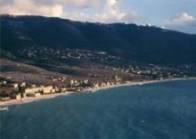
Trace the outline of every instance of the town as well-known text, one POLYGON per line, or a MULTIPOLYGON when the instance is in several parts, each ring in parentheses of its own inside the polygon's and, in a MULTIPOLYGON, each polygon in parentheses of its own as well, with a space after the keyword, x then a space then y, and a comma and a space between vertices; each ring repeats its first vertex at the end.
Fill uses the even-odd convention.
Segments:
POLYGON ((135 83, 142 82, 158 80, 159 81, 167 79, 181 78, 194 77, 196 76, 196 64, 174 65, 167 65, 140 63, 130 61, 129 64, 126 59, 108 53, 104 51, 94 51, 82 49, 65 49, 45 48, 47 47, 40 48, 32 47, 27 49, 23 49, 19 54, 23 57, 27 57, 25 61, 19 59, 15 61, 12 60, 0 59, 0 63, 1 67, 0 72, 0 103, 9 101, 14 100, 22 101, 28 98, 39 98, 43 96, 49 96, 55 94, 69 94, 73 92, 77 93, 86 92, 93 92, 100 89, 105 88, 111 87, 123 84, 135 83))
MULTIPOLYGON (((85 80, 81 81, 69 79, 69 83, 64 85, 65 86, 46 85, 39 85, 31 84, 24 82, 18 83, 0 78, 0 88, 1 86, 0 95, 0 102, 12 100, 16 100, 21 101, 26 98, 30 98, 39 97, 43 95, 48 95, 61 93, 62 94, 67 94, 73 92, 81 92, 83 91, 88 92, 92 92, 100 88, 108 87, 114 85, 120 84, 120 78, 116 76, 114 82, 110 82, 94 83, 89 82, 89 80, 85 80)), ((66 80, 65 78, 61 78, 57 80, 61 80, 62 82, 66 80)))
POLYGON ((12 80, 8 78, 0 78, 0 102, 5 102, 13 100, 22 101, 27 98, 38 98, 42 96, 47 96, 55 94, 65 94, 87 92, 93 92, 100 89, 118 85, 137 82, 142 82, 140 83, 147 81, 160 80, 178 78, 180 78, 193 77, 186 73, 186 72, 190 67, 187 66, 179 68, 180 67, 174 69, 174 67, 166 68, 161 67, 153 65, 149 65, 148 67, 146 66, 130 66, 127 68, 124 67, 120 68, 112 68, 105 66, 105 69, 111 68, 109 70, 119 74, 118 75, 114 75, 107 78, 107 75, 105 75, 105 78, 99 76, 95 74, 88 74, 90 79, 76 79, 69 77, 59 77, 57 78, 51 77, 51 82, 50 82, 43 84, 36 84, 22 81, 18 82, 12 80), (100 80, 95 80, 98 79, 100 80))

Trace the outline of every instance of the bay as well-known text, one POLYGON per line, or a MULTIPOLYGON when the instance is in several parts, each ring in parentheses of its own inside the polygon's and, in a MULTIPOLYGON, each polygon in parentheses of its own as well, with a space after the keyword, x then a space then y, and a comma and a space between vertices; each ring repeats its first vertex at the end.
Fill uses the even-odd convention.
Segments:
POLYGON ((0 112, 0 139, 176 139, 196 139, 196 80, 183 80, 181 81, 172 81, 160 83, 155 83, 138 86, 127 86, 109 89, 105 90, 101 90, 95 93, 74 94, 67 96, 62 96, 52 99, 39 101, 21 105, 10 106, 8 112, 0 112))

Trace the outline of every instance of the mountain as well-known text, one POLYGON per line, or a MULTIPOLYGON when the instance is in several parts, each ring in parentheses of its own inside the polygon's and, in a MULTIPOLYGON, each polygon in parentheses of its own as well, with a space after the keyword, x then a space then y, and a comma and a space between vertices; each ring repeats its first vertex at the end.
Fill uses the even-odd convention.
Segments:
POLYGON ((144 26, 140 26, 133 24, 124 24, 120 23, 112 24, 108 24, 81 22, 72 21, 64 19, 38 16, 18 16, 0 15, 1 27, 1 49, 0 63, 1 67, 0 72, 0 78, 4 79, 8 79, 15 82, 24 82, 38 84, 52 84, 65 85, 64 79, 66 78, 79 80, 83 81, 87 79, 92 83, 96 82, 119 81, 119 80, 123 82, 132 81, 158 79, 180 77, 196 77, 196 35, 192 35, 163 29, 155 27, 144 26))
POLYGON ((6 56, 10 56, 20 58, 27 58, 20 52, 26 49, 40 49, 47 48, 63 50, 66 49, 73 49, 71 50, 81 49, 93 51, 100 51, 106 52, 111 55, 117 56, 122 58, 124 63, 140 63, 165 64, 192 64, 196 63, 196 35, 192 35, 168 30, 163 29, 155 27, 140 26, 133 24, 122 24, 118 23, 114 24, 88 23, 79 22, 67 20, 65 19, 36 16, 15 16, 1 15, 0 19, 1 23, 1 48, 4 53, 2 55, 6 56))

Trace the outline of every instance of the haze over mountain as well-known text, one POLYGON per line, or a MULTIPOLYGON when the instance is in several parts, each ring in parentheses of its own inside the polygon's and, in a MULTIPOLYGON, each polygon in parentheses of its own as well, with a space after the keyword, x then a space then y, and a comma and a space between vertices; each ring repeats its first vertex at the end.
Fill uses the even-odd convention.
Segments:
POLYGON ((23 57, 20 50, 31 48, 36 48, 40 49, 44 47, 48 48, 63 49, 83 49, 95 51, 104 51, 109 54, 118 56, 123 58, 125 61, 130 62, 153 63, 158 64, 187 64, 196 63, 196 35, 191 35, 187 34, 163 29, 154 27, 142 26, 138 26, 134 24, 109 24, 91 23, 87 23, 72 21, 64 19, 56 18, 50 18, 38 16, 11 16, 3 15, 0 17, 1 23, 1 38, 2 40, 1 47, 4 51, 8 52, 17 57, 23 57))

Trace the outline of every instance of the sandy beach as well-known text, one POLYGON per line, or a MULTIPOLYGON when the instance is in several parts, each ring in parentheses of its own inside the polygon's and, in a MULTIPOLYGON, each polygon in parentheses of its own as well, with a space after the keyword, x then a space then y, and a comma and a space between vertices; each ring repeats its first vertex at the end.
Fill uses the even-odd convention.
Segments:
POLYGON ((76 92, 68 92, 64 93, 59 93, 48 95, 44 95, 37 97, 30 97, 24 98, 21 100, 12 100, 0 102, 0 106, 4 106, 17 105, 28 103, 38 101, 47 99, 51 99, 59 96, 64 96, 69 95, 74 93, 76 92))
MULTIPOLYGON (((92 92, 92 93, 102 90, 114 88, 126 86, 135 86, 148 84, 155 83, 167 82, 171 81, 184 80, 194 80, 196 79, 195 77, 191 78, 192 77, 188 78, 174 78, 170 79, 156 80, 145 81, 137 82, 130 82, 119 84, 111 85, 103 87, 95 88, 93 88, 86 90, 85 89, 80 92, 81 93, 83 93, 92 92)), ((39 97, 34 97, 24 98, 21 100, 12 100, 0 102, 0 106, 3 106, 18 105, 32 102, 39 101, 47 99, 50 99, 61 96, 66 96, 72 94, 77 93, 79 92, 67 92, 65 93, 60 93, 48 95, 43 95, 39 97)))

